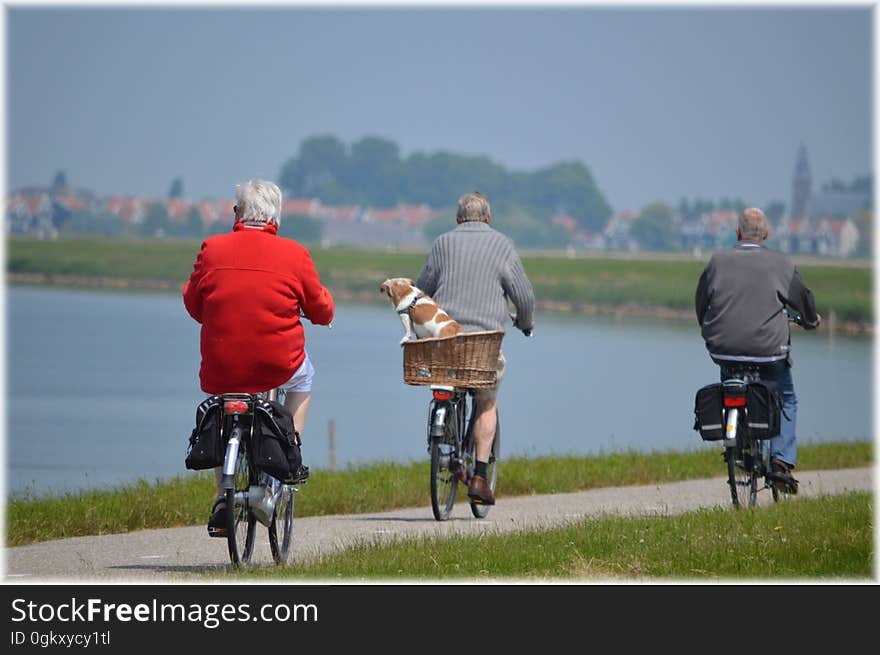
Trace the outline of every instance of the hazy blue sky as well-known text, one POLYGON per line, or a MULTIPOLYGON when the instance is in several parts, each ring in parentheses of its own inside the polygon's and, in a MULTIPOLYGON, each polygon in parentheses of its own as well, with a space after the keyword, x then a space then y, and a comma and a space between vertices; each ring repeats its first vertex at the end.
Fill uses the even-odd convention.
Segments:
POLYGON ((276 179, 282 165, 308 136, 330 133, 349 143, 369 134, 397 141, 404 156, 416 151, 485 155, 512 170, 530 171, 565 159, 585 162, 614 209, 637 208, 653 200, 732 196, 760 206, 775 198, 789 203, 792 172, 799 142, 807 146, 816 183, 870 173, 873 165, 873 15, 868 5, 830 9, 807 5, 775 8, 745 5, 726 9, 689 6, 524 8, 306 7, 157 9, 7 7, 7 187, 49 182, 57 170, 65 170, 70 183, 104 193, 166 195, 174 176, 182 176, 187 197, 229 197, 238 181, 258 176, 276 179))

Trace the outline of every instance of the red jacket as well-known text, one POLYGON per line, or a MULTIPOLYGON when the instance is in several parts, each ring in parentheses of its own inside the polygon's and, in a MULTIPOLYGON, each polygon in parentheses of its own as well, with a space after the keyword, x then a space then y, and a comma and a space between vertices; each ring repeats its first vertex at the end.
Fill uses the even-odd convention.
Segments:
POLYGON ((200 343, 202 358, 200 372, 201 389, 208 394, 231 392, 254 393, 269 390, 289 380, 304 360, 305 335, 300 319, 300 307, 312 323, 327 325, 333 320, 334 303, 330 293, 321 283, 308 249, 295 241, 277 236, 277 227, 252 228, 236 222, 232 232, 213 236, 203 242, 190 279, 183 288, 184 304, 190 315, 202 325, 200 343))

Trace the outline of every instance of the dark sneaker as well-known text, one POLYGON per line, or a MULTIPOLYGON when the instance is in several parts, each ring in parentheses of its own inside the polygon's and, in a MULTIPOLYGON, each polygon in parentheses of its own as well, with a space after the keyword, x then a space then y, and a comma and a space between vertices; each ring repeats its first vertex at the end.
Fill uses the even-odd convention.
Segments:
POLYGON ((495 505, 495 498, 485 477, 476 475, 471 480, 468 489, 468 496, 474 504, 495 505))
POLYGON ((309 467, 301 464, 299 468, 296 473, 293 475, 289 484, 298 484, 305 483, 309 477, 310 473, 309 467))
POLYGON ((207 526, 208 533, 212 537, 221 537, 225 538, 227 534, 227 517, 225 496, 216 499, 212 509, 212 513, 207 526))
POLYGON ((779 485, 781 491, 791 494, 796 494, 798 490, 798 482, 791 474, 791 467, 781 460, 773 459, 771 462, 771 470, 768 474, 768 478, 779 485))

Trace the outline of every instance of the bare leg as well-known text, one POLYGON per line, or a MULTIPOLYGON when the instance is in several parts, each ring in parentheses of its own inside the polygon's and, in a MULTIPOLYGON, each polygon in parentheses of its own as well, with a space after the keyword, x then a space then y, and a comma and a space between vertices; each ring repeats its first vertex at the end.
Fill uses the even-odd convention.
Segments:
POLYGON ((473 433, 476 444, 476 460, 484 462, 488 462, 497 426, 497 398, 493 397, 487 398, 484 397, 477 401, 477 412, 474 423, 473 433))
POLYGON ((285 406, 291 413, 293 417, 295 430, 301 435, 304 433, 305 426, 311 398, 311 391, 306 392, 288 392, 285 401, 285 406))

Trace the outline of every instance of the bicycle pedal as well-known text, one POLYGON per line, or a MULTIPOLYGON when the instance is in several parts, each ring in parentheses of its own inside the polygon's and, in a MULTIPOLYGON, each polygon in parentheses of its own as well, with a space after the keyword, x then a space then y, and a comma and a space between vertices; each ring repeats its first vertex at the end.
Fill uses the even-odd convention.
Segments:
POLYGON ((219 538, 227 538, 227 532, 226 528, 222 528, 208 527, 207 530, 210 537, 219 538))

